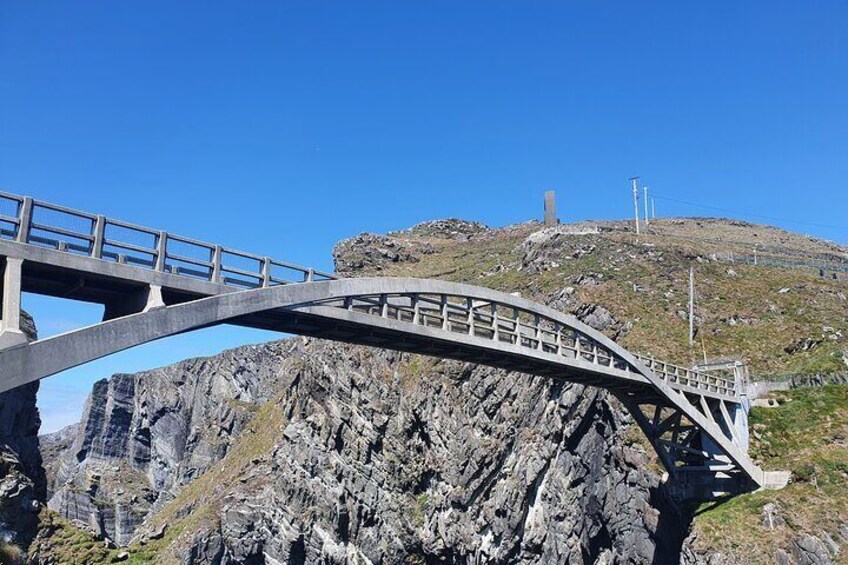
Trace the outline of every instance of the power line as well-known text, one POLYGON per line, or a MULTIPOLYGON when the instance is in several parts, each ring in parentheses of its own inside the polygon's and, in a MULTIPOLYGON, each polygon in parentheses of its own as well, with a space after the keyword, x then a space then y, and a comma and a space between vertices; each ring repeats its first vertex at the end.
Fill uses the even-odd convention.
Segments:
POLYGON ((657 196, 655 193, 654 198, 667 201, 723 212, 740 216, 746 216, 756 218, 818 227, 832 229, 844 230, 848 231, 848 226, 840 226, 783 218, 744 212, 690 202, 662 196, 657 196))

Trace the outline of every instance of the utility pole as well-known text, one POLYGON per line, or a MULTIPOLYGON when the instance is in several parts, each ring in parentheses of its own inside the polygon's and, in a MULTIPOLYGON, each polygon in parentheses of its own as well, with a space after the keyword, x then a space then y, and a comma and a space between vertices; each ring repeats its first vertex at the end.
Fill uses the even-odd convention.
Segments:
POLYGON ((643 187, 644 195, 644 203, 645 225, 648 226, 649 224, 649 208, 648 210, 649 205, 648 190, 649 187, 647 185, 643 187))
POLYGON ((632 187, 634 203, 635 221, 636 231, 637 237, 640 233, 639 210, 638 205, 638 181, 639 177, 637 176, 629 178, 632 183, 632 187))
POLYGON ((654 219, 656 218, 655 209, 655 202, 654 198, 651 199, 652 215, 652 219, 654 219))
POLYGON ((689 344, 691 347, 694 343, 694 267, 690 267, 689 286, 689 344))

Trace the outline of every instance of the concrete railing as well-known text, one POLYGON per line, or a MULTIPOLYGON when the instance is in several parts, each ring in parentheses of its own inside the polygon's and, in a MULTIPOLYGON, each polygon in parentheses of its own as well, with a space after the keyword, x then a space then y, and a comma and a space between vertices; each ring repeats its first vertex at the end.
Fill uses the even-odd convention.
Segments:
POLYGON ((0 192, 0 238, 128 265, 244 288, 256 288, 302 282, 335 279, 333 274, 177 235, 12 194, 0 192))
MULTIPOLYGON (((348 310, 491 340, 576 359, 613 370, 636 372, 627 361, 590 337, 560 322, 510 304, 487 301, 483 303, 464 296, 407 294, 375 294, 329 300, 334 305, 348 310)), ((641 355, 633 355, 658 377, 676 389, 694 393, 709 393, 727 398, 739 398, 739 389, 735 378, 689 369, 641 355)))

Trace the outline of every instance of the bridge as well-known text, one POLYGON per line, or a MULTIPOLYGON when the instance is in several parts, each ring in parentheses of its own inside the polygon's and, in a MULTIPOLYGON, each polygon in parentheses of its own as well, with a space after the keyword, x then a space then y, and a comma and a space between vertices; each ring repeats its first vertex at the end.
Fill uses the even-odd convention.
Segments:
POLYGON ((783 474, 764 472, 747 456, 747 414, 745 382, 738 371, 685 368, 630 352, 573 317, 515 295, 460 283, 410 278, 338 278, 333 274, 12 194, 0 193, 0 259, 2 263, 2 318, 0 322, 0 393, 71 368, 153 340, 220 324, 232 324, 447 358, 599 387, 610 391, 634 417, 667 471, 669 488, 679 498, 700 500, 781 484, 783 474), (101 323, 30 342, 21 330, 20 311, 22 291, 102 304, 105 312, 101 323))

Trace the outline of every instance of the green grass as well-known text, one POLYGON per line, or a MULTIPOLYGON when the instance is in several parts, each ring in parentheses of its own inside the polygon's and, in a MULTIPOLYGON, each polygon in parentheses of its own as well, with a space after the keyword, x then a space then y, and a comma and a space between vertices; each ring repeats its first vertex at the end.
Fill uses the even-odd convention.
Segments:
POLYGON ((92 565, 112 562, 113 553, 106 546, 102 540, 98 540, 95 536, 78 528, 52 511, 44 509, 39 515, 39 527, 40 533, 36 545, 43 538, 44 542, 49 548, 49 553, 56 563, 72 563, 76 565, 92 565))
POLYGON ((627 348, 682 365, 702 361, 705 350, 708 357, 733 356, 747 360, 754 378, 791 373, 831 373, 848 369, 841 357, 848 345, 848 303, 839 296, 845 294, 844 282, 821 278, 813 271, 786 268, 692 261, 699 250, 658 239, 653 249, 634 243, 630 234, 613 233, 591 236, 575 236, 565 243, 560 257, 553 253, 560 267, 532 275, 521 269, 523 240, 533 229, 529 227, 501 238, 475 239, 465 242, 438 240, 431 243, 438 252, 421 256, 419 262, 384 265, 381 276, 433 277, 479 285, 508 292, 519 292, 525 297, 541 301, 572 284, 579 274, 596 273, 604 275, 600 286, 576 286, 576 298, 582 302, 601 304, 623 322, 630 321, 634 327, 620 340, 627 348), (676 315, 687 306, 689 265, 696 266, 696 312, 700 319, 696 347, 688 345, 688 321, 676 315), (789 354, 784 350, 801 338, 821 339, 823 326, 829 326, 847 338, 827 339, 810 351, 789 354), (592 242, 596 250, 575 260, 569 255, 570 246, 585 246, 592 242), (753 321, 732 326, 727 320, 735 317, 753 321), (662 253, 662 261, 649 258, 648 252, 662 253), (634 292, 634 284, 646 290, 634 292), (506 269, 492 273, 501 264, 506 269))
MULTIPOLYGON (((752 435, 751 455, 766 469, 784 469, 792 471, 792 483, 781 491, 762 491, 738 496, 715 507, 705 505, 692 526, 697 533, 699 546, 745 557, 752 563, 774 563, 774 548, 781 547, 788 552, 790 541, 802 533, 819 536, 823 532, 829 533, 834 540, 842 540, 837 531, 848 519, 848 385, 829 385, 821 388, 800 389, 776 394, 784 402, 777 408, 756 408, 752 410, 750 420, 752 435), (770 502, 778 504, 785 524, 769 529, 763 525, 763 507, 770 502)), ((843 543, 842 552, 848 550, 843 543)))

